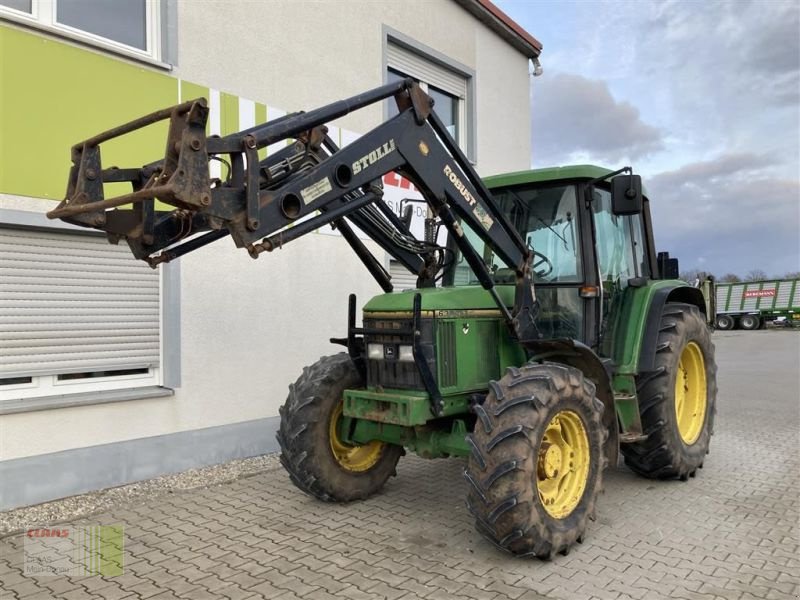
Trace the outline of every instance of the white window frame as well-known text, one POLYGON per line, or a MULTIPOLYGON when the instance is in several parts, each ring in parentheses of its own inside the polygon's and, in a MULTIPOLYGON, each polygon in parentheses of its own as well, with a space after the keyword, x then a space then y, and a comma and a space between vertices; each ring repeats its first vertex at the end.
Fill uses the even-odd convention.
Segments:
MULTIPOLYGON (((383 64, 384 82, 388 82, 388 69, 410 76, 419 81, 421 89, 427 92, 429 85, 451 96, 457 97, 458 143, 472 164, 477 164, 476 137, 476 112, 475 71, 439 52, 389 27, 383 26, 383 64), (396 46, 413 55, 416 59, 429 64, 435 69, 444 70, 464 81, 465 90, 464 96, 460 97, 447 90, 445 86, 428 76, 413 72, 407 73, 405 69, 391 62, 389 58, 389 45, 396 46)), ((383 117, 388 117, 388 103, 383 117)))
POLYGON ((146 50, 141 49, 70 26, 57 22, 57 0, 31 0, 31 13, 17 10, 0 4, 0 18, 31 27, 72 40, 81 42, 131 58, 144 61, 159 66, 169 68, 162 60, 163 51, 162 28, 162 0, 145 0, 146 38, 146 50))
MULTIPOLYGON (((159 362, 143 373, 132 373, 100 377, 92 377, 58 380, 59 374, 29 375, 31 381, 12 384, 0 385, 0 414, 38 410, 152 397, 172 395, 173 389, 181 386, 180 352, 180 270, 178 262, 159 266, 159 362)), ((3 209, 0 205, 0 227, 6 227, 94 236, 101 235, 76 226, 49 221, 41 214, 24 211, 3 209)), ((105 368, 99 370, 106 371, 113 370, 105 368)))
MULTIPOLYGON (((435 82, 419 79, 419 88, 427 94, 430 87, 434 87, 438 92, 455 99, 457 103, 456 119, 457 131, 458 136, 456 141, 463 150, 466 146, 468 137, 467 134, 467 105, 466 98, 459 97, 438 87, 435 82)), ((415 76, 404 72, 399 68, 389 64, 386 68, 410 78, 418 79, 415 76)))
POLYGON ((157 367, 150 367, 146 373, 63 380, 59 380, 57 375, 31 375, 31 382, 27 383, 0 385, 0 405, 5 401, 21 400, 64 395, 138 388, 150 386, 162 386, 161 369, 157 367))

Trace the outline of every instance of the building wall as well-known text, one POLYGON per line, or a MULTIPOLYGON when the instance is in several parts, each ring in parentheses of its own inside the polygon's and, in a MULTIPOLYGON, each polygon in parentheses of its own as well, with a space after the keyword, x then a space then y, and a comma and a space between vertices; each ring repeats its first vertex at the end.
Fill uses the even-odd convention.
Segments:
MULTIPOLYGON (((476 71, 477 133, 477 168, 482 175, 528 168, 530 157, 527 60, 453 2, 347 3, 276 2, 272 3, 205 2, 201 4, 178 2, 178 63, 171 73, 13 26, 0 25, 1 74, 0 145, 0 207, 45 212, 52 201, 23 198, 60 199, 66 182, 69 144, 146 112, 215 90, 220 91, 220 130, 224 134, 244 126, 247 119, 263 120, 271 111, 309 109, 384 83, 383 29, 385 25, 476 71)), ((180 384, 171 396, 0 416, 0 459, 23 473, 24 459, 81 449, 240 423, 274 420, 290 385, 306 364, 342 348, 328 344, 328 338, 345 334, 347 295, 354 291, 362 302, 380 291, 346 243, 336 235, 316 233, 254 261, 225 239, 180 259, 180 384)), ((343 140, 378 125, 384 117, 378 104, 339 121, 343 140)), ((157 128, 136 140, 132 156, 144 162, 158 158, 165 130, 157 128)), ((176 468, 167 462, 139 471, 139 478, 176 468)), ((275 448, 271 432, 259 449, 275 448)), ((384 255, 373 242, 366 243, 379 256, 384 255)), ((114 150, 103 158, 110 165, 114 150)))
POLYGON ((476 44, 475 65, 478 94, 476 99, 477 107, 478 172, 483 176, 529 169, 530 165, 531 150, 529 133, 531 129, 528 66, 526 59, 508 47, 505 42, 486 28, 482 27, 476 30, 476 44))
MULTIPOLYGON (((442 28, 449 23, 455 32, 459 26, 475 20, 453 2, 426 2, 380 3, 348 0, 344 3, 288 2, 251 3, 207 2, 205 11, 197 11, 185 3, 178 4, 180 26, 178 75, 253 98, 270 98, 273 103, 288 110, 306 109, 350 96, 383 83, 382 44, 382 24, 386 24, 430 45, 433 40, 443 54, 466 64, 474 64, 475 35, 443 35, 442 28), (226 14, 224 29, 210 14, 226 14), (258 23, 257 31, 244 35, 249 23, 258 23), (426 18, 419 18, 422 10, 426 18)), ((382 119, 381 105, 374 105, 336 123, 355 131, 367 131, 382 119)))

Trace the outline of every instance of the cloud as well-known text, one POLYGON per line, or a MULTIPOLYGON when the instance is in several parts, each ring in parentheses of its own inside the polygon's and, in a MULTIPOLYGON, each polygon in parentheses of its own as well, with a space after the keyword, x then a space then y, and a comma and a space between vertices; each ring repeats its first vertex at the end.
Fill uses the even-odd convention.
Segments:
POLYGON ((657 174, 651 181, 656 185, 672 187, 679 185, 717 183, 720 179, 727 180, 732 177, 739 179, 743 176, 752 174, 772 165, 773 161, 770 156, 751 153, 731 153, 721 155, 713 159, 687 164, 678 169, 657 174))
POLYGON ((656 239, 659 246, 681 256, 683 268, 703 267, 717 274, 732 272, 743 274, 752 269, 762 269, 775 276, 795 269, 800 262, 800 182, 773 174, 774 160, 767 155, 732 153, 721 155, 711 160, 689 163, 677 169, 660 173, 649 178, 646 183, 650 197, 656 239))
POLYGON ((586 78, 578 75, 562 73, 551 73, 532 81, 533 133, 533 152, 537 163, 552 164, 570 161, 576 157, 586 157, 591 160, 614 165, 626 159, 636 159, 650 154, 663 148, 661 133, 658 129, 642 121, 638 108, 629 103, 617 101, 612 95, 606 82, 586 78))
POLYGON ((712 99, 720 118, 743 116, 751 110, 768 106, 795 107, 800 97, 800 5, 794 2, 688 2, 672 0, 652 5, 641 27, 637 43, 640 63, 655 65, 663 76, 675 79, 680 85, 673 97, 684 110, 704 99, 712 99))
POLYGON ((800 3, 795 0, 702 0, 654 0, 633 4, 628 0, 607 0, 599 2, 543 0, 535 6, 528 2, 505 2, 501 5, 542 41, 544 74, 532 82, 533 148, 534 166, 589 161, 614 166, 630 162, 643 177, 650 194, 657 245, 679 256, 685 269, 702 266, 718 274, 730 271, 742 274, 757 268, 775 275, 798 270, 800 255, 800 155, 800 3))

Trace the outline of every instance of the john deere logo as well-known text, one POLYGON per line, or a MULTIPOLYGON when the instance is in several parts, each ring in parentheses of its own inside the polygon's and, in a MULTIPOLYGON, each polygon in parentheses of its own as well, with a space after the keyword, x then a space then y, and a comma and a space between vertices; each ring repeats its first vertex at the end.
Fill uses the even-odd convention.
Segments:
POLYGON ((429 148, 425 142, 420 140, 419 145, 419 149, 421 153, 423 156, 427 156, 429 153, 429 148))

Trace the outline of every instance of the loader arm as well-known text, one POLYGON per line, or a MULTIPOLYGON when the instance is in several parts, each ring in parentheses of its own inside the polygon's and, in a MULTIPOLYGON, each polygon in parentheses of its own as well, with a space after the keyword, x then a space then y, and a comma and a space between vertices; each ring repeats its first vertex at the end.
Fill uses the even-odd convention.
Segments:
POLYGON ((206 137, 207 106, 203 98, 153 113, 73 146, 67 197, 47 216, 105 231, 113 243, 124 237, 135 255, 155 267, 228 235, 254 258, 326 225, 336 226, 385 291, 393 289, 387 273, 349 226, 350 221, 415 274, 420 286, 433 286, 438 272, 444 267, 444 251, 432 239, 416 240, 407 227, 382 201, 381 176, 393 171, 413 181, 439 224, 445 227, 481 284, 493 297, 516 339, 528 345, 539 339, 535 323, 536 304, 531 277, 532 252, 498 207, 469 162, 432 109, 433 101, 409 78, 306 113, 295 113, 225 137, 206 137), (140 168, 102 169, 100 143, 168 118, 169 130, 164 158, 140 168), (393 96, 400 113, 340 150, 326 134, 325 122, 393 96), (516 274, 515 304, 511 312, 497 293, 488 267, 464 234, 462 224, 474 231, 516 274), (133 187, 129 194, 105 199, 102 184, 128 181, 133 187), (259 160, 258 149, 288 138, 295 142, 264 160, 259 160), (225 181, 210 179, 209 161, 220 161, 228 167, 225 181), (156 208, 156 200, 175 208, 165 211, 156 208))

